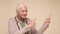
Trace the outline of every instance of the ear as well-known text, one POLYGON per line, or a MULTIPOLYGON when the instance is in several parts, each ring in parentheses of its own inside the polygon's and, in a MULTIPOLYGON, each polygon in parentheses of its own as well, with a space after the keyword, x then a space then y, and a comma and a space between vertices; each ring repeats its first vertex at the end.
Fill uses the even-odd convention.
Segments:
POLYGON ((16 9, 16 14, 18 14, 19 13, 16 9))

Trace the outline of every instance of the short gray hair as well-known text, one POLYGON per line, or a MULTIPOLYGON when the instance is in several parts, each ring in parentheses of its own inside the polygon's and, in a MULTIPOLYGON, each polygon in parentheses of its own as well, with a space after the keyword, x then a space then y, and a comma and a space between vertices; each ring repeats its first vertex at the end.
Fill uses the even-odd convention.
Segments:
POLYGON ((22 6, 27 6, 21 2, 18 2, 16 10, 18 11, 22 6))

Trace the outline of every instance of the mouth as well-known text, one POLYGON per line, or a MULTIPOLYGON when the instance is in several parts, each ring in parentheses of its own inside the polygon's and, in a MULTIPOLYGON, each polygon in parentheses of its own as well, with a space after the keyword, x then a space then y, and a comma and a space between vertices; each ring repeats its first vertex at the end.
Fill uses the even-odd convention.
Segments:
POLYGON ((22 15, 22 18, 26 18, 26 15, 22 15))

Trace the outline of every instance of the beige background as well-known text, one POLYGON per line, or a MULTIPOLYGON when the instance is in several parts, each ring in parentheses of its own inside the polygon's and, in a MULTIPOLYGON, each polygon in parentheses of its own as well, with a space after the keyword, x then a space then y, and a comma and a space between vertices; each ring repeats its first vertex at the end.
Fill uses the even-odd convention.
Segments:
MULTIPOLYGON (((51 22, 49 28, 43 33, 46 34, 60 34, 60 0, 20 0, 27 5, 28 9, 28 14, 29 12, 28 17, 32 19, 36 17, 37 17, 36 22, 37 23, 36 26, 37 30, 41 27, 45 18, 50 14, 52 14, 51 18, 51 22)), ((13 17, 17 14, 15 13, 16 11, 17 4, 19 0, 0 0, 0 34, 8 34, 8 19, 13 17)))

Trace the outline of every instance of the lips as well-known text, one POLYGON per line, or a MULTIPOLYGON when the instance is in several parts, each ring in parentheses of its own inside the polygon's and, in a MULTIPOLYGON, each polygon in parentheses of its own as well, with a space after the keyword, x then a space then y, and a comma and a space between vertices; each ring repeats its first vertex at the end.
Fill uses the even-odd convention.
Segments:
POLYGON ((27 15, 22 15, 22 17, 26 17, 28 15, 26 14, 27 15))

